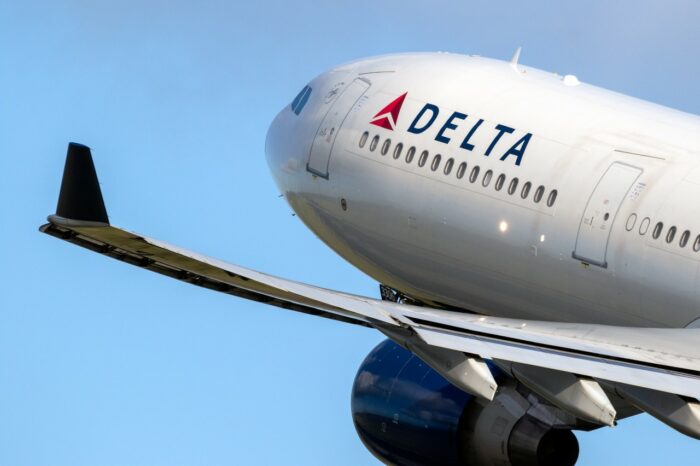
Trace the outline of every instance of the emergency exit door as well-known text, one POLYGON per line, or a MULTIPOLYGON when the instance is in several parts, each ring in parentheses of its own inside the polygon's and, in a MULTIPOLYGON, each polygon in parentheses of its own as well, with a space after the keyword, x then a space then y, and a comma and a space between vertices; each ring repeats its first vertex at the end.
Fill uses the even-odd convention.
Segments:
POLYGON ((324 178, 329 178, 328 170, 330 157, 339 131, 348 114, 358 100, 366 91, 370 87, 370 83, 366 79, 359 78, 354 80, 343 90, 341 94, 332 104, 322 121, 316 134, 310 150, 309 158, 307 164, 307 171, 324 178))
POLYGON ((607 267, 606 257, 610 233, 619 209, 627 194, 642 172, 642 169, 622 163, 616 162, 611 165, 600 179, 589 199, 580 223, 573 257, 587 263, 603 267, 607 267))

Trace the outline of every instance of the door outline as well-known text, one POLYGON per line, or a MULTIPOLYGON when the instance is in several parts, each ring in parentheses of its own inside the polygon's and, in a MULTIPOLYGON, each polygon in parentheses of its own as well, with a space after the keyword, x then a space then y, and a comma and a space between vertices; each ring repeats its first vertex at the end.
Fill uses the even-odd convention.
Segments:
POLYGON ((607 252, 611 233, 619 212, 630 191, 644 171, 641 167, 618 161, 611 163, 597 182, 588 199, 580 220, 573 252, 572 257, 585 263, 607 268, 607 252), (579 246, 579 242, 581 238, 585 220, 587 216, 591 202, 598 192, 599 189, 614 166, 622 166, 630 168, 637 171, 636 175, 622 195, 612 214, 612 218, 607 229, 607 234, 605 237, 604 247, 602 253, 602 261, 590 258, 578 253, 579 246))
POLYGON ((367 79, 358 77, 353 80, 330 106, 319 125, 310 148, 306 166, 307 171, 316 176, 327 179, 329 178, 329 170, 330 158, 334 149, 335 142, 348 116, 357 103, 365 94, 371 86, 371 82, 367 79), (347 104, 347 110, 340 109, 339 112, 342 117, 338 123, 330 128, 330 135, 326 136, 331 138, 330 145, 318 158, 318 160, 314 159, 314 149, 319 141, 319 138, 324 139, 326 135, 320 133, 328 127, 325 127, 327 120, 337 108, 339 102, 343 104, 347 104), (351 87, 361 82, 365 87, 351 103, 344 102, 343 98, 348 96, 347 92, 351 87))

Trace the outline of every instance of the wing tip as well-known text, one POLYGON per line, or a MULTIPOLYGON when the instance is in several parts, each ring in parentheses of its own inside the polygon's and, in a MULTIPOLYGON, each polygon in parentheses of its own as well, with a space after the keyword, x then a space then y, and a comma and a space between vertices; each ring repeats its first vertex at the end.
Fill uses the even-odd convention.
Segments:
POLYGON ((57 217, 76 221, 93 222, 103 224, 109 224, 108 216, 102 195, 93 161, 90 148, 80 143, 70 142, 68 147, 62 182, 56 212, 57 217))

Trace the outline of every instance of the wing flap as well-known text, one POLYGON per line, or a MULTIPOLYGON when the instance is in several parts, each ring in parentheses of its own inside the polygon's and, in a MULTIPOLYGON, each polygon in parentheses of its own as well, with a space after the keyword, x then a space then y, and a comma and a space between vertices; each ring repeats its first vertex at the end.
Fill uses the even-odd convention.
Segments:
POLYGON ((418 327, 440 329, 463 336, 478 337, 483 336, 499 340, 503 343, 533 345, 543 349, 558 350, 583 356, 600 357, 623 362, 640 363, 663 369, 669 369, 694 375, 700 375, 700 329, 672 329, 625 327, 588 324, 537 321, 491 317, 460 313, 435 309, 407 309, 402 312, 404 321, 418 327))
POLYGON ((486 336, 467 335, 443 330, 418 327, 415 331, 427 344, 457 351, 473 353, 487 359, 496 359, 562 371, 605 381, 624 383, 670 393, 696 398, 700 398, 700 376, 670 368, 661 368, 646 364, 642 361, 622 361, 594 355, 584 355, 564 350, 555 350, 535 344, 516 343, 486 336))

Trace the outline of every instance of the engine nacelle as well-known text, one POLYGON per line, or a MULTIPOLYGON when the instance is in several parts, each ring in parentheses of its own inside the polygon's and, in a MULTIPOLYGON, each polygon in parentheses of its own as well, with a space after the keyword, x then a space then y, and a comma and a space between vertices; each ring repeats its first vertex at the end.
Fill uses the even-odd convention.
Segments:
POLYGON ((424 466, 422 465, 555 465, 560 466, 575 465, 578 455, 578 442, 570 429, 553 429, 526 413, 530 407, 525 389, 510 378, 496 369, 491 369, 499 382, 499 391, 492 402, 475 398, 456 388, 410 352, 389 340, 380 344, 370 353, 361 366, 355 379, 352 396, 352 415, 357 432, 366 447, 381 461, 388 464, 424 466))

